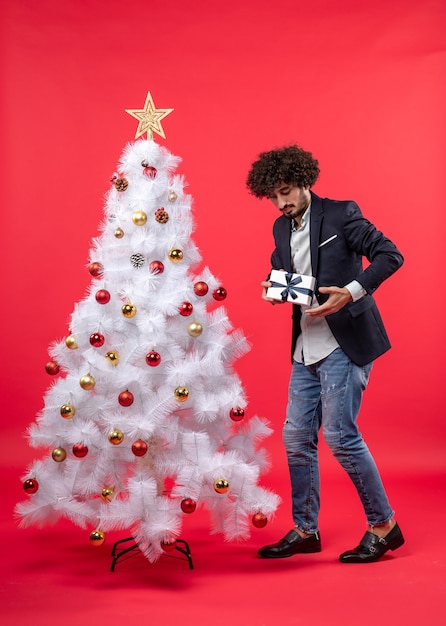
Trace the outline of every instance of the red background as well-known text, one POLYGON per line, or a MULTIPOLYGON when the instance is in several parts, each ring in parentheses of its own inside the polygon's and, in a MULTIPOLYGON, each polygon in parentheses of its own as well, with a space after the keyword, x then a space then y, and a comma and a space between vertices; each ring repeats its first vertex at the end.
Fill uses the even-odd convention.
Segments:
MULTIPOLYGON (((184 1, 1 0, 2 92, 1 102, 2 218, 1 230, 3 263, 1 322, 2 337, 2 462, 10 468, 12 500, 23 499, 19 478, 36 452, 29 450, 22 434, 40 409, 49 378, 44 372, 48 344, 66 334, 68 317, 90 281, 86 268, 89 247, 102 217, 104 195, 124 145, 133 139, 137 123, 124 109, 141 108, 149 89, 157 107, 176 109, 162 122, 168 139, 156 139, 184 161, 180 167, 194 199, 195 239, 205 262, 230 293, 225 304, 234 327, 243 329, 253 349, 236 365, 249 396, 249 413, 268 417, 276 432, 266 443, 271 452, 274 470, 263 481, 284 495, 283 526, 289 527, 288 479, 280 435, 289 373, 289 308, 268 306, 260 300, 260 283, 269 268, 272 223, 277 214, 271 204, 250 197, 245 188, 246 171, 259 152, 291 142, 299 143, 319 160, 322 174, 314 189, 319 195, 358 201, 365 215, 394 240, 406 258, 405 266, 375 294, 394 348, 376 362, 360 423, 384 476, 399 475, 426 485, 445 476, 445 411, 442 402, 445 298, 441 269, 445 246, 445 46, 446 4, 433 0, 311 0, 268 0, 184 1)), ((421 511, 415 491, 407 515, 426 528, 431 512, 421 511)), ((326 480, 341 473, 321 444, 326 480)))

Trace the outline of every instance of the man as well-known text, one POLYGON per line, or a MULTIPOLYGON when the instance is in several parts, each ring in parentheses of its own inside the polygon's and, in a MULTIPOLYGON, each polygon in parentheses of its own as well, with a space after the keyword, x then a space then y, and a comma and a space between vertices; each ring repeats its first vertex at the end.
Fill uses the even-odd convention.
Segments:
MULTIPOLYGON (((293 305, 292 370, 283 439, 287 455, 292 489, 292 510, 295 527, 277 543, 260 548, 259 555, 265 558, 280 558, 302 553, 320 552, 321 546, 318 524, 319 503, 318 435, 321 428, 325 439, 334 456, 349 475, 356 488, 366 514, 368 529, 358 546, 340 555, 340 561, 346 563, 364 563, 377 561, 389 550, 395 550, 405 542, 386 494, 377 467, 357 427, 357 419, 363 393, 367 384, 373 360, 391 347, 372 294, 378 286, 402 265, 403 257, 393 243, 364 218, 354 201, 336 201, 319 197, 310 190, 319 176, 318 161, 298 146, 294 145, 260 154, 258 160, 252 164, 247 181, 248 190, 257 197, 270 199, 281 213, 273 225, 275 247, 270 261, 273 269, 315 277, 315 297, 309 306, 293 305), (363 270, 363 256, 370 262, 363 270)), ((262 282, 263 299, 275 305, 278 301, 266 296, 271 281, 262 282)))

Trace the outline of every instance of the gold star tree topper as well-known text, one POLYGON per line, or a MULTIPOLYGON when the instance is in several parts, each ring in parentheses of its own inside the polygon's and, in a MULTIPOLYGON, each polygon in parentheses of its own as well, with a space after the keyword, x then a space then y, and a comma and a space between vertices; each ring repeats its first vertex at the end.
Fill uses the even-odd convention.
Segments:
POLYGON ((156 109, 150 92, 148 91, 145 104, 143 109, 131 109, 125 111, 139 121, 138 127, 135 135, 135 139, 147 133, 147 139, 152 139, 154 132, 165 138, 165 134, 160 121, 175 109, 156 109))

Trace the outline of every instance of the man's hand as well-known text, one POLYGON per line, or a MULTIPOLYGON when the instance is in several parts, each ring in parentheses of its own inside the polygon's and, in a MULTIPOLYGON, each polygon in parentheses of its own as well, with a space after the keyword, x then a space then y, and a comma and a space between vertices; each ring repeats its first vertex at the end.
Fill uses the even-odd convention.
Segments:
POLYGON ((305 314, 311 317, 324 317, 338 311, 353 299, 351 293, 345 287, 343 288, 333 286, 329 287, 320 287, 318 292, 329 294, 328 300, 323 304, 317 307, 306 309, 305 314))

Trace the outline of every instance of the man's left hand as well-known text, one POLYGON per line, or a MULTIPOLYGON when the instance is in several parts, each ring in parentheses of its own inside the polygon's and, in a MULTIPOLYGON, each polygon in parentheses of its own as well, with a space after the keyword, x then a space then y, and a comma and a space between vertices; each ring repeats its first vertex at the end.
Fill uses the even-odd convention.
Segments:
POLYGON ((353 299, 351 294, 348 289, 344 287, 342 288, 334 286, 328 287, 320 287, 319 292, 323 294, 329 294, 328 300, 323 304, 317 307, 306 309, 305 314, 311 317, 323 317, 337 312, 353 299))

